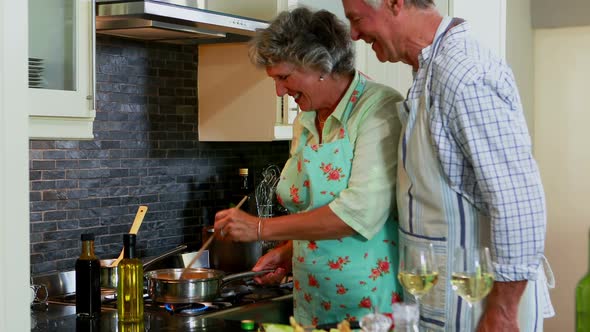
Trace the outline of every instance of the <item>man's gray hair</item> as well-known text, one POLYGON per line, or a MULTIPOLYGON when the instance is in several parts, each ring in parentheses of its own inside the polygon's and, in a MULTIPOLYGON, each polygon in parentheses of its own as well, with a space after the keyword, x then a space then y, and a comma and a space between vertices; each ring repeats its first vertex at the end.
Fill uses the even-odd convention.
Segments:
POLYGON ((313 11, 304 7, 282 12, 266 28, 258 31, 250 42, 249 55, 253 64, 262 67, 274 65, 284 62, 290 63, 303 68, 315 70, 325 73, 352 73, 354 69, 354 50, 347 26, 333 14, 325 10, 313 11))
MULTIPOLYGON (((405 6, 413 6, 419 8, 425 9, 428 8, 435 6, 434 0, 405 0, 405 6)), ((379 8, 384 0, 362 0, 364 1, 370 5, 375 8, 379 8)))

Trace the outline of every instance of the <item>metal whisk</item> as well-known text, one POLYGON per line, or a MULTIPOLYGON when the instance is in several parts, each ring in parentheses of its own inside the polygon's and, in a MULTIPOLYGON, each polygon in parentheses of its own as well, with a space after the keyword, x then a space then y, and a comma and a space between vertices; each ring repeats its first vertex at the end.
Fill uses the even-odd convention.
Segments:
MULTIPOLYGON (((261 218, 269 218, 273 216, 273 200, 275 193, 277 184, 280 178, 280 169, 275 165, 270 165, 262 171, 262 179, 255 190, 255 194, 258 216, 261 218)), ((279 243, 275 241, 261 241, 263 253, 264 253, 273 248, 279 243)))
POLYGON ((255 190, 255 196, 257 208, 258 216, 262 218, 268 218, 273 216, 273 200, 275 193, 276 187, 279 180, 280 174, 280 169, 275 165, 271 165, 263 170, 262 174, 262 178, 255 190))

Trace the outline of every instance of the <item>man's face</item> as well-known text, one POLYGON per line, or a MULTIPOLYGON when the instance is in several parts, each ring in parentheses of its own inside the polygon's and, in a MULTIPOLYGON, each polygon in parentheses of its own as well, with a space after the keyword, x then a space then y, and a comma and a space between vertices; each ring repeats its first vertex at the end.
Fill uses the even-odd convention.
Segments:
POLYGON ((354 40, 362 40, 371 45, 378 59, 382 62, 388 61, 393 62, 400 61, 399 55, 392 38, 392 31, 395 27, 393 24, 393 15, 388 7, 383 3, 380 8, 375 8, 361 0, 342 0, 346 16, 350 22, 351 38, 354 40))

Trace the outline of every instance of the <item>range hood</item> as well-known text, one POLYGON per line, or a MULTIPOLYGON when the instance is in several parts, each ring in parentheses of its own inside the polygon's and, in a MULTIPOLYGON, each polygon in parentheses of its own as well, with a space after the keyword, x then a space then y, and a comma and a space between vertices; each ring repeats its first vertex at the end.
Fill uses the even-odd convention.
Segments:
POLYGON ((254 35, 256 29, 266 28, 269 24, 264 21, 207 10, 203 8, 205 1, 201 0, 126 0, 122 1, 96 0, 96 33, 145 40, 178 44, 190 44, 236 42, 246 41, 254 35))

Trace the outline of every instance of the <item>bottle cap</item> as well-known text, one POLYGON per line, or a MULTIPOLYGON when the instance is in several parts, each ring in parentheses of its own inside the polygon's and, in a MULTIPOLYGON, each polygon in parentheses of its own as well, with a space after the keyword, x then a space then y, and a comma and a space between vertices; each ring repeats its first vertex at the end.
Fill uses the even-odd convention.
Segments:
POLYGON ((124 244, 133 245, 137 244, 136 243, 136 234, 125 233, 127 234, 123 234, 123 238, 124 244))
POLYGON ((85 234, 81 234, 81 241, 94 241, 95 239, 95 235, 92 233, 87 233, 85 234))
POLYGON ((241 329, 244 330, 250 331, 255 329, 255 322, 252 320, 242 320, 241 323, 241 329))
POLYGON ((239 171, 239 175, 243 176, 246 175, 247 177, 248 173, 248 168, 240 168, 239 171))

